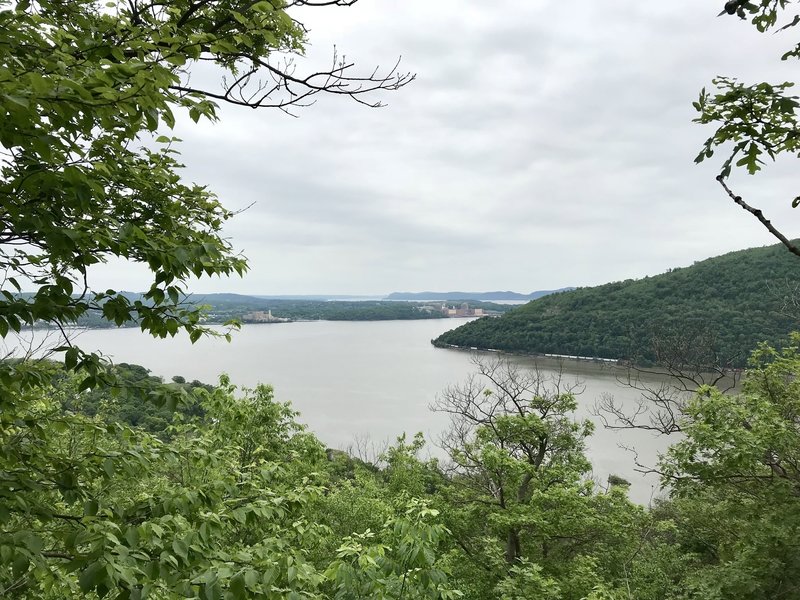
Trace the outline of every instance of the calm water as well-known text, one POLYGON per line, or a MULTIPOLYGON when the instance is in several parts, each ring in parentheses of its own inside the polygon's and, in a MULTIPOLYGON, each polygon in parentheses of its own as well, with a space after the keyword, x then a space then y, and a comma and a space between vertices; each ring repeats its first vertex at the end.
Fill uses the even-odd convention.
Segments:
MULTIPOLYGON (((86 350, 100 350, 114 361, 140 364, 166 379, 176 375, 213 383, 221 373, 228 373, 234 383, 247 387, 266 382, 274 386, 277 400, 290 401, 301 414, 301 419, 330 447, 347 448, 358 438, 368 437, 376 443, 394 439, 400 434, 422 431, 433 443, 447 424, 447 417, 430 411, 429 406, 446 386, 462 382, 474 369, 469 352, 433 348, 429 340, 465 321, 444 319, 412 321, 336 322, 323 321, 282 324, 245 325, 230 344, 222 340, 205 339, 192 346, 186 337, 159 341, 142 334, 138 329, 83 331, 76 342, 86 350)), ((632 481, 631 497, 647 503, 658 480, 635 473, 633 455, 619 445, 636 446, 640 461, 653 466, 657 453, 666 447, 666 441, 645 432, 612 432, 599 426, 588 444, 596 478, 603 482, 611 472, 632 481)), ((634 403, 637 393, 618 384, 613 370, 589 363, 564 362, 563 367, 570 377, 581 380, 584 390, 579 398, 581 417, 592 418, 591 409, 601 394, 612 394, 621 402, 634 403)), ((541 369, 557 368, 557 363, 538 361, 541 369)), ((532 366, 533 359, 514 357, 513 361, 532 366)), ((434 447, 433 455, 441 455, 434 447)))

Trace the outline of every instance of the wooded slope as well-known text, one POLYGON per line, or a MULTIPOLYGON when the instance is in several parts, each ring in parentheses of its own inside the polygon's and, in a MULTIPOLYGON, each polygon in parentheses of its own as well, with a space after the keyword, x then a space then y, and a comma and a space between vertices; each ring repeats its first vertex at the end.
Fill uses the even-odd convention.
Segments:
POLYGON ((438 346, 450 345, 528 353, 548 353, 632 360, 644 364, 663 362, 664 354, 686 351, 704 355, 702 360, 743 365, 750 351, 761 341, 779 344, 787 333, 797 328, 800 315, 800 259, 788 253, 782 245, 738 251, 698 262, 690 267, 673 269, 663 274, 638 280, 627 280, 550 295, 515 309, 498 318, 487 318, 468 323, 437 338, 433 343, 438 346))

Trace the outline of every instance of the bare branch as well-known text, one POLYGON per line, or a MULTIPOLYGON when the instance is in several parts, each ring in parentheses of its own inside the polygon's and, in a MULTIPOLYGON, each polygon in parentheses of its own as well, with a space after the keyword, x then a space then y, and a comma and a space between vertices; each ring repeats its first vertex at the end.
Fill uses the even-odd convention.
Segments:
POLYGON ((287 4, 287 7, 306 6, 314 7, 331 6, 352 6, 359 0, 293 0, 287 4))
POLYGON ((780 241, 793 254, 800 257, 800 248, 796 247, 790 240, 772 225, 770 220, 766 218, 761 210, 753 207, 745 202, 740 196, 734 194, 730 188, 726 184, 723 176, 719 175, 716 179, 734 202, 753 215, 763 224, 770 233, 780 241))
MULTIPOLYGON (((293 107, 307 107, 315 102, 314 96, 321 93, 346 96, 370 108, 379 108, 385 105, 379 100, 371 101, 367 97, 379 91, 394 91, 412 82, 416 76, 409 72, 399 72, 400 59, 384 74, 377 68, 365 75, 350 74, 355 65, 334 48, 330 68, 303 75, 296 74, 297 67, 294 56, 283 56, 282 61, 277 63, 243 54, 238 58, 249 65, 233 82, 223 81, 223 90, 218 92, 191 86, 188 82, 172 86, 172 90, 182 95, 198 95, 249 108, 277 108, 294 116, 289 110, 293 107), (264 74, 258 79, 259 72, 264 74)), ((212 55, 207 60, 216 60, 212 55)))

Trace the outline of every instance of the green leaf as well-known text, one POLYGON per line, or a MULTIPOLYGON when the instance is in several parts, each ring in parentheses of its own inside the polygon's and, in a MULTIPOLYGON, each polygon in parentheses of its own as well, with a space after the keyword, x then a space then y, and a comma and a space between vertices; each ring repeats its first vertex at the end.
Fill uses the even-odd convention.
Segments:
POLYGON ((79 356, 79 349, 75 347, 71 347, 66 350, 64 358, 64 365, 67 370, 74 370, 77 365, 79 356))
POLYGON ((15 578, 19 578, 27 572, 30 564, 30 558, 25 554, 18 552, 15 556, 13 560, 12 567, 12 573, 15 578))
POLYGON ((230 592, 235 599, 244 598, 247 596, 245 579, 242 573, 238 573, 230 580, 229 589, 230 592))
POLYGON ((219 582, 215 580, 215 581, 208 583, 204 584, 203 589, 203 597, 207 600, 220 600, 223 596, 222 590, 219 582))
POLYGON ((96 561, 89 564, 80 574, 78 583, 82 592, 87 593, 95 589, 104 579, 104 564, 98 561, 96 561))
POLYGON ((80 383, 78 387, 79 392, 87 390, 95 386, 96 384, 96 378, 93 376, 88 376, 83 379, 80 383))
POLYGON ((249 590, 254 592, 258 590, 260 586, 260 578, 257 572, 253 570, 248 570, 244 573, 244 577, 245 585, 249 590))
POLYGON ((179 54, 171 54, 164 57, 164 60, 170 64, 177 66, 182 66, 186 64, 186 56, 179 54))
POLYGON ((140 539, 138 527, 132 526, 127 529, 125 534, 125 538, 131 548, 138 546, 140 539))
POLYGON ((18 106, 26 109, 29 108, 29 102, 28 98, 16 95, 5 94, 2 96, 12 103, 18 106))
POLYGON ((87 500, 84 504, 83 510, 84 516, 96 516, 99 509, 99 505, 97 501, 93 499, 87 500))
POLYGON ((173 550, 177 556, 181 557, 184 561, 188 560, 188 547, 184 541, 180 540, 174 540, 172 546, 173 550))

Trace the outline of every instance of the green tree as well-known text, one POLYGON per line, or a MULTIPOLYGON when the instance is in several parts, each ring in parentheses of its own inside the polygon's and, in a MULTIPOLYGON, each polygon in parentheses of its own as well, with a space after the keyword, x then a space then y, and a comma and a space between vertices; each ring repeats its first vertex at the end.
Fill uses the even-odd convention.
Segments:
MULTIPOLYGON (((694 107, 701 114, 695 121, 704 124, 713 124, 717 129, 707 140, 696 159, 698 163, 712 157, 716 149, 725 148, 726 156, 717 179, 732 200, 755 217, 794 254, 800 256, 800 248, 777 229, 761 210, 746 201, 728 186, 727 181, 734 167, 744 167, 751 175, 760 171, 766 157, 774 160, 781 154, 796 155, 800 150, 800 128, 798 122, 800 99, 792 93, 794 82, 744 84, 733 77, 719 77, 713 80, 714 92, 702 91, 694 107)), ((798 16, 781 20, 791 2, 787 0, 729 0, 720 15, 749 20, 761 33, 793 30, 800 22, 798 16)), ((800 58, 800 44, 796 44, 782 55, 781 60, 800 58)), ((800 195, 791 202, 796 208, 800 202, 800 195)))
POLYGON ((224 378, 216 388, 197 387, 192 390, 205 415, 171 426, 168 442, 126 425, 62 411, 62 407, 91 392, 78 390, 81 379, 50 363, 51 385, 30 388, 18 402, 22 416, 16 423, 0 422, 0 473, 0 596, 19 598, 109 597, 120 598, 342 598, 363 597, 452 599, 437 552, 446 532, 439 516, 425 501, 405 497, 389 503, 372 531, 347 531, 350 522, 325 524, 316 507, 325 506, 340 493, 327 475, 328 465, 322 445, 299 424, 290 405, 276 402, 269 386, 239 391, 224 378))
POLYGON ((323 490, 311 469, 294 469, 292 457, 309 466, 322 455, 318 442, 293 428, 294 414, 271 401, 271 390, 262 387, 237 399, 227 381, 214 391, 180 384, 134 383, 110 370, 99 355, 86 353, 70 341, 65 330, 90 312, 115 325, 133 324, 159 338, 185 331, 193 342, 212 331, 202 325, 200 308, 185 303, 186 284, 191 277, 244 273, 247 263, 220 234, 225 221, 233 216, 206 187, 181 181, 177 139, 169 135, 180 110, 194 120, 216 121, 220 103, 291 111, 326 93, 343 95, 370 106, 380 105, 371 93, 400 88, 414 77, 396 72, 360 76, 338 56, 329 71, 302 75, 294 66, 307 41, 305 28, 289 12, 297 5, 353 4, 351 0, 121 0, 113 3, 95 0, 0 0, 0 339, 41 321, 61 330, 65 372, 40 360, 0 360, 0 596, 58 598, 91 594, 126 597, 311 597, 324 594, 327 564, 309 564, 306 554, 326 532, 302 518, 304 507, 323 490), (165 441, 119 422, 106 412, 94 418, 68 411, 89 404, 88 388, 124 396, 133 394, 173 411, 178 403, 200 398, 209 420, 173 425, 165 441), (145 264, 153 278, 141 297, 92 287, 91 267, 114 258, 145 264), (197 65, 216 69, 223 83, 220 91, 190 84, 197 65))
POLYGON ((757 599, 797 597, 800 592, 800 565, 797 541, 800 536, 800 368, 799 337, 795 335, 791 346, 779 352, 765 345, 755 352, 741 394, 726 395, 713 388, 704 388, 687 407, 683 440, 672 446, 660 467, 664 480, 672 489, 684 549, 698 555, 701 564, 685 581, 685 586, 695 591, 694 597, 713 598, 739 597, 757 599))
MULTIPOLYGON (((337 58, 329 71, 302 76, 286 60, 302 53, 306 38, 305 28, 286 11, 296 5, 352 4, 348 2, 221 0, 118 1, 0 0, 0 144, 3 150, 0 177, 0 270, 3 274, 0 302, 0 337, 41 320, 64 329, 91 310, 117 325, 135 323, 154 336, 163 337, 185 330, 194 341, 209 330, 201 325, 199 308, 184 304, 185 285, 190 276, 242 274, 247 263, 220 234, 224 222, 233 216, 206 187, 182 182, 177 157, 179 141, 169 135, 178 111, 187 111, 191 119, 216 121, 219 103, 293 110, 322 93, 344 95, 371 106, 379 106, 370 93, 399 88, 413 78, 391 69, 385 76, 352 74, 352 65, 337 58), (116 257, 147 265, 153 281, 142 297, 132 298, 114 290, 94 290, 89 279, 91 265, 116 257), (200 64, 216 67, 222 79, 221 92, 190 84, 192 72, 200 64), (20 294, 32 285, 34 293, 20 294)), ((85 354, 66 340, 61 347, 68 367, 86 370, 88 387, 102 374, 99 357, 85 354)), ((5 386, 35 374, 7 364, 0 367, 5 386)))
POLYGON ((642 513, 630 504, 623 489, 613 487, 608 494, 597 494, 588 476, 591 467, 584 454, 584 439, 593 432, 591 422, 574 420, 576 385, 561 375, 550 376, 516 367, 512 362, 476 362, 479 373, 463 385, 448 388, 433 407, 452 416, 451 428, 443 441, 453 463, 448 486, 442 490, 447 525, 451 529, 456 545, 451 556, 456 585, 470 598, 553 598, 578 600, 589 595, 594 587, 615 586, 622 578, 622 566, 631 552, 631 531, 636 528, 642 513))

